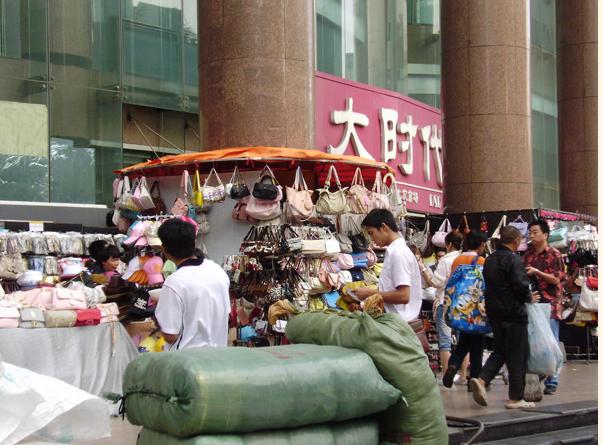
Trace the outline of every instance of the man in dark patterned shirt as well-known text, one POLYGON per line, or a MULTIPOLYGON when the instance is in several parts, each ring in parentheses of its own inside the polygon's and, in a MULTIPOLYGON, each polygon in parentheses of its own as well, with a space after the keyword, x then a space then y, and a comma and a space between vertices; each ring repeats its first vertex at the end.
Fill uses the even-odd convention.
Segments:
MULTIPOLYGON (((540 219, 531 222, 528 227, 531 244, 522 258, 528 275, 538 283, 538 289, 542 296, 541 302, 547 302, 551 304, 551 328, 555 337, 559 340, 559 326, 562 307, 561 302, 563 294, 562 286, 565 279, 565 270, 560 251, 548 245, 549 227, 546 221, 540 219)), ((548 377, 545 383, 545 394, 554 394, 558 386, 558 376, 548 377)))

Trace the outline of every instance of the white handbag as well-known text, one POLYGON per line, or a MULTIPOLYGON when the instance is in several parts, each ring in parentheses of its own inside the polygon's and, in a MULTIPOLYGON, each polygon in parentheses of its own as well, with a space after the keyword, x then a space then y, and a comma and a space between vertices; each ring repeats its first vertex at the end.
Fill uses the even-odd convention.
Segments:
POLYGON ((316 212, 320 214, 337 215, 346 212, 348 208, 345 193, 346 189, 342 188, 335 167, 331 164, 323 188, 318 190, 319 196, 315 206, 316 212), (337 190, 333 192, 330 191, 330 182, 332 175, 335 179, 337 190))
POLYGON ((488 240, 486 244, 486 250, 488 254, 494 253, 497 247, 496 243, 500 238, 500 232, 502 228, 506 225, 507 219, 506 213, 501 219, 499 223, 492 234, 488 240))
POLYGON ((388 197, 390 210, 395 218, 404 218, 407 214, 406 206, 401 193, 398 188, 398 186, 394 175, 388 172, 383 178, 383 185, 385 189, 384 192, 388 197), (391 183, 389 188, 386 183, 388 178, 391 179, 391 183))
POLYGON ((139 180, 136 186, 132 195, 132 199, 141 210, 147 210, 155 207, 155 204, 148 188, 146 177, 142 176, 139 180))
POLYGON ((433 245, 442 248, 446 247, 445 243, 445 239, 448 234, 452 229, 451 225, 447 217, 442 223, 439 228, 432 237, 431 241, 433 245))

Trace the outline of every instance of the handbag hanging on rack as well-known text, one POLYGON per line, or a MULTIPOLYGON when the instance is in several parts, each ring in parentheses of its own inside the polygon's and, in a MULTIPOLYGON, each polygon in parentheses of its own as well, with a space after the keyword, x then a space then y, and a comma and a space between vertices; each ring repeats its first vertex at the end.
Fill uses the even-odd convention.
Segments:
MULTIPOLYGON (((189 208, 191 205, 189 201, 191 192, 191 189, 189 188, 190 180, 190 176, 188 171, 184 170, 181 176, 180 187, 178 195, 175 200, 170 211, 173 214, 177 216, 185 216, 189 213, 189 208)), ((202 194, 201 196, 201 204, 202 202, 202 194)))
POLYGON ((266 165, 260 174, 254 185, 252 195, 257 199, 270 201, 274 201, 277 197, 280 191, 282 195, 281 188, 276 179, 272 171, 268 165, 266 165))
POLYGON ((346 189, 342 188, 337 172, 334 165, 330 165, 323 188, 318 190, 319 194, 316 204, 316 209, 317 213, 327 215, 337 215, 347 212, 346 189), (333 192, 330 191, 331 180, 332 176, 335 180, 337 190, 333 192))
POLYGON ((202 188, 203 198, 203 202, 215 203, 224 201, 225 197, 225 189, 217 172, 213 167, 205 180, 202 188))
POLYGON ((360 214, 367 214, 370 210, 369 190, 365 186, 360 168, 357 168, 351 185, 346 194, 348 207, 351 213, 360 214))
POLYGON ((507 222, 507 218, 506 214, 504 214, 491 236, 488 240, 486 244, 486 251, 489 254, 493 253, 497 249, 498 245, 498 241, 500 238, 500 233, 501 229, 505 226, 507 222))
POLYGON ((152 200, 153 200, 153 207, 141 213, 146 216, 154 215, 158 215, 166 212, 166 208, 161 196, 159 181, 154 181, 149 192, 152 200))
POLYGON ((285 204, 286 213, 296 222, 302 222, 310 218, 314 213, 314 205, 312 201, 312 191, 309 190, 305 180, 300 166, 297 166, 293 187, 286 187, 286 196, 287 200, 285 204))
POLYGON ((380 171, 377 171, 375 177, 374 183, 371 192, 369 192, 369 211, 375 209, 390 209, 389 198, 384 192, 385 187, 383 184, 382 176, 380 171))
POLYGON ((228 192, 229 196, 233 199, 240 199, 250 195, 251 194, 247 185, 244 181, 237 166, 235 166, 232 176, 229 182, 226 187, 229 191, 228 192))
POLYGON ((520 231, 522 239, 518 251, 527 251, 528 247, 527 243, 528 237, 528 223, 524 221, 520 213, 516 219, 509 223, 509 225, 514 227, 520 231))
POLYGON ((388 197, 390 210, 395 218, 402 218, 406 217, 407 213, 406 206, 401 193, 398 188, 398 186, 395 177, 392 173, 387 173, 383 178, 383 184, 385 189, 385 193, 388 197), (389 178, 391 181, 389 188, 386 183, 389 178))
POLYGON ((432 245, 442 248, 446 247, 445 239, 448 234, 452 229, 450 222, 446 217, 437 231, 433 235, 431 239, 432 245))

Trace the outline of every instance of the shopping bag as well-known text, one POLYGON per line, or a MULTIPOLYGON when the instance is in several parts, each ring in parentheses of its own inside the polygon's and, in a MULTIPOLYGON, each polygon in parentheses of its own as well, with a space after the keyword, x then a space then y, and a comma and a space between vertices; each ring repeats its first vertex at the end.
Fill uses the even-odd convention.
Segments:
POLYGON ((550 304, 541 304, 535 303, 526 305, 528 317, 528 340, 529 344, 528 373, 550 376, 558 375, 562 366, 563 356, 557 340, 552 331, 550 325, 550 304))

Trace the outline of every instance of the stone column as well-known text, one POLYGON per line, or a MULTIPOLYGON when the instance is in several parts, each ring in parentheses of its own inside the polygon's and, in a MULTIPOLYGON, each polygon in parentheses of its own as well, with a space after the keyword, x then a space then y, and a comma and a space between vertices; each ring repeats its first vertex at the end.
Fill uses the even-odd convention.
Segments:
POLYGON ((200 125, 202 136, 202 149, 258 145, 309 148, 313 146, 314 130, 313 90, 314 76, 314 17, 313 2, 306 0, 198 0, 199 43, 200 125))
POLYGON ((597 215, 597 187, 598 183, 597 164, 597 59, 597 47, 598 43, 597 30, 597 0, 565 1, 557 1, 558 39, 558 113, 561 208, 565 210, 597 215))
POLYGON ((441 2, 442 24, 442 90, 443 136, 446 170, 446 202, 448 212, 468 212, 528 208, 533 205, 533 177, 530 139, 528 18, 527 0, 458 0, 441 2))

